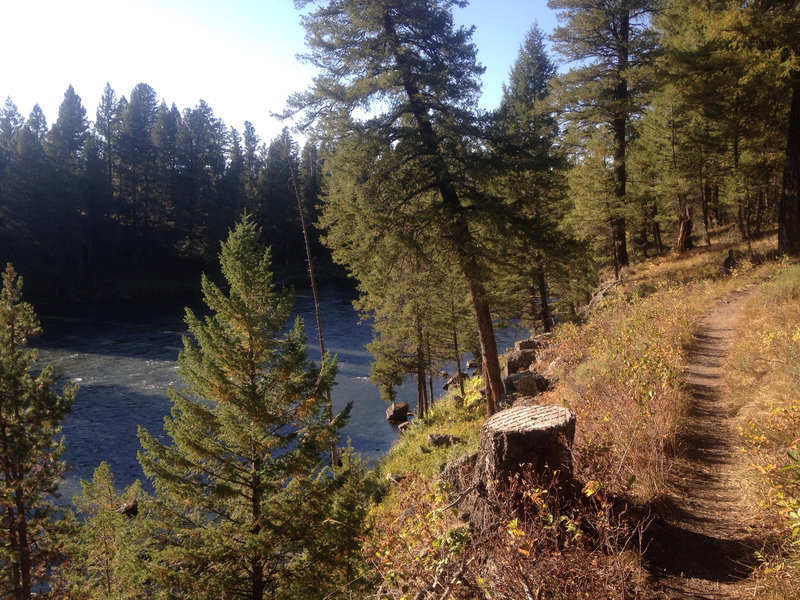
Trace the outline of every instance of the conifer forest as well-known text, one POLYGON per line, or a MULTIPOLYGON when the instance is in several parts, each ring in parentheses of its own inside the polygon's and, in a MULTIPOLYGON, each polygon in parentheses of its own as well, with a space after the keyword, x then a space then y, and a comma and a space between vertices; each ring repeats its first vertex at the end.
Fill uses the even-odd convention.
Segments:
POLYGON ((314 68, 314 80, 285 100, 282 133, 265 141, 249 121, 241 132, 227 125, 204 100, 192 108, 167 104, 147 82, 128 90, 66 90, 56 116, 5 99, 0 118, 0 599, 344 599, 791 598, 800 592, 800 405, 800 2, 791 0, 547 0, 559 23, 551 32, 532 22, 525 39, 506 41, 519 49, 494 110, 478 108, 483 74, 471 28, 455 25, 454 16, 467 0, 294 0, 307 40, 300 61, 314 68), (38 359, 39 308, 131 297, 201 297, 203 309, 185 309, 185 332, 162 431, 138 427, 142 479, 123 487, 104 460, 72 499, 58 496, 67 465, 61 423, 81 398, 81 390, 38 359), (294 319, 294 287, 309 287, 319 311, 316 282, 353 288, 355 312, 371 327, 369 378, 389 404, 404 381, 415 384, 417 403, 391 451, 377 461, 366 461, 341 437, 351 409, 334 412, 330 395, 340 363, 325 347, 322 324, 294 319), (481 481, 486 422, 530 399, 538 406, 561 406, 577 419, 568 467, 538 469, 526 463, 499 479, 481 481), (693 429, 696 420, 717 418, 686 374, 698 358, 697 340, 713 338, 716 314, 732 333, 719 369, 719 419, 693 429), (702 438, 712 429, 727 458, 708 464, 704 501, 711 519, 699 531, 680 521, 684 498, 703 496, 687 474, 705 465, 702 438), (533 339, 536 390, 523 393, 510 355, 497 342, 497 332, 512 325, 533 339), (321 360, 309 360, 307 329, 317 327, 321 360), (457 373, 442 393, 433 384, 443 369, 457 373))

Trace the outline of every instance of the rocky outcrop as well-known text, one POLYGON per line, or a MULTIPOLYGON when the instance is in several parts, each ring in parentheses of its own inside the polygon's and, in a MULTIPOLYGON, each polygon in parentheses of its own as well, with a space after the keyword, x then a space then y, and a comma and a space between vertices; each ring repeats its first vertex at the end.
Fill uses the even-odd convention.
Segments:
POLYGON ((508 376, 504 378, 505 393, 508 395, 516 394, 533 397, 551 388, 550 382, 540 373, 528 370, 523 372, 508 376))
POLYGON ((407 421, 409 412, 409 405, 405 402, 393 402, 386 410, 386 418, 391 422, 403 422, 407 421))
POLYGON ((509 376, 529 369, 530 365, 536 360, 536 349, 515 349, 507 351, 503 356, 505 365, 503 369, 503 379, 509 376))
POLYGON ((465 372, 461 372, 459 379, 459 375, 455 375, 448 380, 443 386, 443 390, 448 391, 451 386, 458 386, 461 378, 465 381, 469 379, 469 375, 465 372))

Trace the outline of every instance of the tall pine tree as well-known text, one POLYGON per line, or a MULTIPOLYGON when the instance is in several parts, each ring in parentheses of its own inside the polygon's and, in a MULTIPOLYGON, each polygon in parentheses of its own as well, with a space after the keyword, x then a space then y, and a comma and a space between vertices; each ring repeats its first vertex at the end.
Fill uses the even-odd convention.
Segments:
POLYGON ((606 152, 612 164, 616 208, 608 215, 611 238, 611 255, 616 272, 629 263, 625 212, 627 176, 626 159, 627 147, 631 133, 628 125, 637 111, 637 102, 640 98, 641 86, 647 80, 639 77, 640 69, 650 62, 655 46, 655 37, 648 20, 653 9, 653 0, 548 0, 548 6, 557 11, 558 17, 564 24, 556 29, 553 35, 555 49, 564 59, 577 65, 561 77, 559 99, 563 117, 575 127, 584 132, 584 139, 592 137, 596 127, 609 128, 611 144, 606 152))
POLYGON ((400 3, 387 0, 335 0, 316 2, 299 0, 296 6, 318 5, 304 20, 310 52, 305 59, 320 70, 311 89, 290 99, 291 111, 303 112, 309 121, 317 120, 319 134, 334 145, 336 158, 325 167, 352 176, 335 190, 329 190, 324 210, 331 213, 330 221, 360 237, 382 236, 382 229, 365 230, 366 221, 380 222, 398 231, 398 238, 412 246, 414 229, 426 226, 455 259, 470 294, 480 340, 489 414, 493 413, 503 389, 488 294, 487 258, 478 240, 476 230, 490 228, 505 217, 501 208, 485 199, 471 175, 479 136, 476 102, 482 68, 477 62, 470 30, 454 27, 452 9, 463 2, 416 0, 400 3), (334 215, 356 196, 362 197, 365 212, 359 223, 337 221, 334 215))
POLYGON ((16 600, 29 600, 43 583, 57 548, 53 535, 56 525, 51 518, 55 511, 50 501, 66 468, 60 458, 64 448, 59 435, 61 419, 70 411, 76 389, 68 384, 60 395, 54 390, 53 370, 47 365, 36 377, 31 374, 36 362, 36 351, 24 350, 29 338, 40 332, 39 324, 32 307, 21 299, 22 281, 9 263, 4 273, 0 301, 0 597, 16 600))
POLYGON ((140 430, 142 467, 155 486, 164 548, 152 561, 154 575, 168 587, 189 598, 287 598, 306 574, 301 567, 313 546, 336 537, 342 545, 341 551, 327 558, 327 574, 316 579, 317 593, 325 596, 325 582, 348 568, 355 536, 352 524, 363 516, 358 509, 331 519, 330 488, 344 485, 348 478, 320 476, 323 457, 347 417, 344 413, 330 422, 326 415, 325 391, 332 385, 337 362, 326 354, 318 368, 307 359, 302 321, 285 328, 293 307, 292 294, 273 287, 269 250, 260 245, 260 229, 247 217, 236 226, 222 246, 220 261, 226 284, 224 289, 204 277, 202 281, 203 297, 212 314, 202 319, 187 309, 188 333, 178 360, 183 387, 169 390, 173 408, 164 425, 171 442, 163 443, 145 430, 140 430))

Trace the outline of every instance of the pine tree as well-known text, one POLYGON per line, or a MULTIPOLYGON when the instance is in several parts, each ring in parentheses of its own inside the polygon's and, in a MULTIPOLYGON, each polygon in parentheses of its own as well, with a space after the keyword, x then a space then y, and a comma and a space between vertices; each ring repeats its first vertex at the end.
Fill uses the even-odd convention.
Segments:
MULTIPOLYGON (((327 354, 318 368, 307 360, 302 321, 286 329, 293 305, 291 293, 274 288, 269 253, 259 242, 260 231, 249 218, 242 219, 223 244, 220 259, 227 292, 203 276, 202 291, 211 315, 201 319, 188 309, 186 319, 189 332, 178 360, 183 386, 169 391, 173 407, 164 427, 171 442, 164 444, 145 430, 140 430, 140 462, 155 488, 164 548, 152 561, 153 573, 163 584, 189 598, 286 598, 305 575, 299 568, 316 542, 338 536, 355 540, 354 523, 364 515, 356 509, 349 517, 326 520, 337 503, 331 500, 331 486, 345 486, 348 476, 332 478, 320 474, 323 456, 346 419, 345 412, 330 422, 326 416, 325 390, 332 385, 337 363, 327 354)), ((328 575, 317 580, 319 595, 325 595, 325 582, 349 567, 353 549, 344 546, 341 553, 328 557, 328 575)))
POLYGON ((82 493, 72 499, 79 518, 73 525, 74 529, 65 547, 66 559, 55 574, 52 583, 66 590, 72 600, 134 600, 153 597, 147 566, 150 550, 149 545, 152 539, 148 530, 148 517, 144 509, 148 499, 138 479, 121 493, 116 490, 113 476, 107 463, 103 461, 95 470, 91 481, 81 480, 82 493))
POLYGON ((564 280, 567 274, 575 274, 581 246, 560 226, 567 210, 566 185, 566 156, 558 144, 559 130, 550 105, 550 83, 557 70, 547 51, 542 31, 535 24, 526 36, 511 71, 508 84, 504 85, 501 104, 494 116, 489 159, 493 166, 493 189, 516 216, 514 233, 498 240, 486 239, 485 244, 498 243, 497 280, 496 289, 505 290, 506 294, 498 299, 504 313, 516 317, 522 316, 525 324, 533 328, 535 320, 540 320, 543 329, 548 332, 552 325, 549 295, 565 299, 568 293, 555 284, 564 280))
MULTIPOLYGON (((562 112, 562 117, 584 133, 584 140, 593 136, 595 127, 605 127, 611 131, 611 144, 607 154, 613 166, 615 205, 625 207, 627 180, 626 159, 627 145, 632 135, 629 127, 632 117, 637 114, 642 92, 641 85, 647 80, 639 77, 642 68, 650 62, 655 48, 654 34, 649 23, 649 17, 653 9, 653 0, 613 0, 606 2, 595 0, 548 0, 548 7, 558 11, 558 18, 565 23, 554 31, 555 49, 566 60, 578 65, 559 78, 559 102, 562 112)), ((629 264, 625 210, 618 210, 610 214, 611 254, 615 271, 629 264)))
POLYGON ((325 169, 352 177, 335 191, 329 189, 324 210, 334 213, 360 195, 364 212, 355 223, 338 222, 359 237, 382 235, 385 227, 399 229, 399 239, 413 245, 413 230, 428 226, 455 261, 469 289, 480 340, 487 391, 487 409, 491 415, 503 390, 489 301, 487 260, 474 230, 492 227, 508 218, 500 208, 481 194, 471 173, 480 135, 475 106, 482 67, 477 63, 470 30, 453 26, 452 8, 461 2, 420 0, 406 2, 338 0, 311 2, 306 0, 295 3, 300 7, 317 3, 316 10, 303 18, 311 53, 305 58, 320 70, 311 90, 290 99, 291 111, 304 113, 306 122, 317 120, 319 135, 333 144, 338 163, 328 162, 325 169), (380 229, 370 229, 364 224, 371 219, 380 229), (365 118, 359 118, 359 110, 367 111, 365 118))
POLYGON ((75 388, 67 384, 60 395, 55 391, 52 369, 47 365, 35 378, 30 372, 36 363, 36 351, 24 349, 30 337, 40 332, 39 324, 32 307, 21 299, 22 281, 9 263, 4 273, 2 290, 0 294, 0 597, 16 600, 28 600, 37 586, 43 583, 47 569, 58 547, 53 535, 56 525, 51 519, 55 510, 50 501, 57 488, 65 467, 60 458, 64 448, 59 436, 61 421, 72 405, 75 388))

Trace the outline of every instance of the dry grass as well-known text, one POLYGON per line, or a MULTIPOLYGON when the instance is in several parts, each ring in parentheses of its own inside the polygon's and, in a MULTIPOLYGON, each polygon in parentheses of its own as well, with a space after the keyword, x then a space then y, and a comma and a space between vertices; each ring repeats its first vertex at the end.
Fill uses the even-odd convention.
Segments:
POLYGON ((760 577, 763 588, 762 598, 787 598, 800 596, 800 457, 797 452, 800 441, 800 266, 787 263, 777 270, 768 282, 751 297, 738 336, 739 342, 731 357, 726 376, 727 389, 740 403, 740 428, 743 450, 747 455, 751 474, 749 489, 764 521, 771 525, 783 543, 763 551, 760 577))
POLYGON ((733 277, 721 282, 702 282, 681 286, 658 283, 654 291, 643 297, 636 291, 632 293, 623 288, 615 295, 582 327, 566 326, 559 329, 553 345, 541 360, 546 361, 557 356, 564 362, 560 384, 545 397, 545 401, 566 405, 574 411, 580 424, 575 443, 576 463, 584 480, 591 480, 611 493, 625 495, 643 504, 657 495, 668 473, 670 458, 685 413, 685 395, 681 386, 686 346, 696 323, 711 305, 738 283, 733 277))
POLYGON ((623 517, 625 505, 644 505, 658 495, 669 472, 675 444, 683 422, 686 407, 682 379, 687 343, 698 321, 709 308, 730 292, 764 276, 773 266, 761 263, 772 240, 754 245, 753 260, 738 252, 740 267, 731 277, 722 277, 719 268, 729 247, 717 244, 711 252, 701 249, 677 258, 655 260, 628 273, 623 285, 581 327, 566 323, 559 328, 550 347, 539 358, 542 370, 556 359, 560 382, 539 401, 567 405, 579 419, 573 451, 579 492, 563 503, 556 491, 530 477, 508 483, 507 504, 496 506, 498 527, 472 533, 460 519, 446 487, 437 482, 438 467, 454 456, 475 450, 484 408, 466 409, 475 398, 460 403, 450 399, 439 404, 425 421, 415 424, 383 462, 380 474, 400 474, 405 477, 391 488, 385 500, 373 510, 373 529, 364 551, 380 584, 374 598, 634 598, 642 594, 637 537, 644 523, 641 517, 623 517), (466 443, 440 450, 425 448, 427 434, 432 431, 461 436, 466 443))

